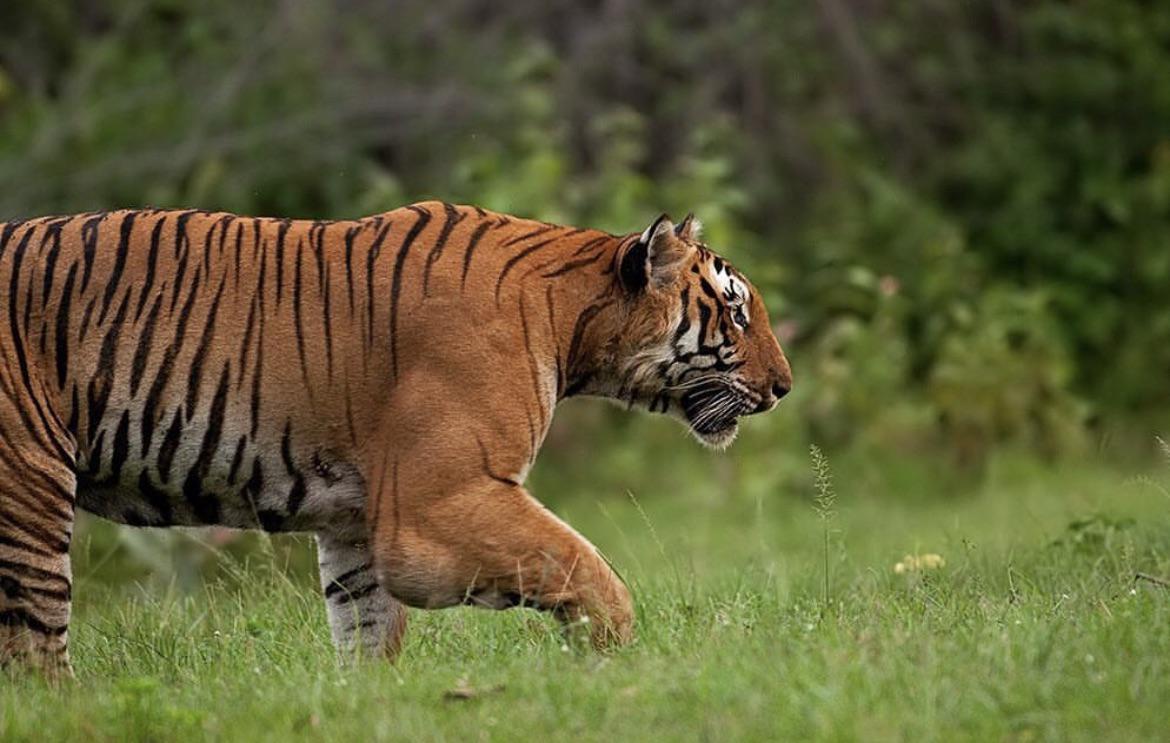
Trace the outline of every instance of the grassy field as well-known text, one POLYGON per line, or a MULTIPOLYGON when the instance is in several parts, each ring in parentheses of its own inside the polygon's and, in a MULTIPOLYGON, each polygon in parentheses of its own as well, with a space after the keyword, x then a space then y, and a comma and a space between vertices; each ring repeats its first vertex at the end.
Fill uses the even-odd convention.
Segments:
POLYGON ((79 681, 62 689, 49 689, 32 679, 8 679, 0 692, 0 740, 319 739, 583 739, 1146 740, 1170 736, 1170 587, 1134 576, 1170 577, 1170 467, 1141 475, 1089 463, 1052 466, 1002 457, 976 486, 907 496, 907 478, 892 467, 838 469, 831 520, 822 521, 808 487, 801 495, 711 497, 710 492, 563 502, 557 509, 606 550, 635 589, 640 633, 634 646, 604 657, 566 642, 549 619, 528 611, 493 613, 464 609, 414 614, 400 662, 341 668, 334 660, 304 541, 281 541, 245 560, 223 555, 214 579, 193 594, 152 590, 100 580, 102 559, 80 544, 73 654, 79 681), (895 571, 905 555, 938 554, 945 566, 895 571))

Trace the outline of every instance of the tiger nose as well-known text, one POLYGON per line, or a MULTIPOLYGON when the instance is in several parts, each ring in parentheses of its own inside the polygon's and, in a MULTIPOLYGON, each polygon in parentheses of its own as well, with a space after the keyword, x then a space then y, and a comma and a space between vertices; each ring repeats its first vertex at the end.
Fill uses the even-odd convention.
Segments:
POLYGON ((756 408, 753 412, 760 413, 768 411, 790 392, 792 384, 791 373, 787 372, 776 377, 772 383, 768 394, 762 395, 762 398, 756 408))
POLYGON ((780 399, 787 395, 790 390, 790 386, 778 381, 772 384, 769 394, 762 396, 760 401, 753 412, 758 413, 766 412, 776 405, 780 399))

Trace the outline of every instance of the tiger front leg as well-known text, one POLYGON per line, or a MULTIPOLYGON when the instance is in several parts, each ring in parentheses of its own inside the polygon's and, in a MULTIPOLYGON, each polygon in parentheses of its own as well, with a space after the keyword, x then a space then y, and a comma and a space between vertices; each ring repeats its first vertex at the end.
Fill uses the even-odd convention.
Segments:
POLYGON ((434 608, 464 604, 499 609, 524 605, 552 612, 567 626, 587 623, 592 644, 600 649, 628 643, 633 637, 634 611, 629 591, 595 547, 531 497, 520 485, 481 477, 448 494, 430 498, 422 494, 386 489, 399 503, 384 503, 374 546, 380 581, 394 596, 412 606, 434 608))

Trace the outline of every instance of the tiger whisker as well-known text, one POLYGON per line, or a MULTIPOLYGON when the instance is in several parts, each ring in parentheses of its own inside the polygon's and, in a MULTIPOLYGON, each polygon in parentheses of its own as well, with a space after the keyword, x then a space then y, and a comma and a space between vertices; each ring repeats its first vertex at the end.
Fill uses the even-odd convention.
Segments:
POLYGON ((714 372, 708 372, 688 379, 675 384, 665 385, 662 389, 675 391, 689 389, 713 382, 726 384, 729 380, 722 373, 714 372))
POLYGON ((722 418, 739 406, 740 400, 737 396, 729 394, 718 400, 696 417, 694 425, 700 426, 722 418))

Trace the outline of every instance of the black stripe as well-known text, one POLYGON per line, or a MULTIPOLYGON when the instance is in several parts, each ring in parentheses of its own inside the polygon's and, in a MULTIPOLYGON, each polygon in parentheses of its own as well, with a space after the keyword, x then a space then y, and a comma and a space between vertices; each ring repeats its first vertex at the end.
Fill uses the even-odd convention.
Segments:
POLYGON ((55 336, 55 354, 58 388, 64 390, 68 368, 69 350, 68 336, 71 304, 73 299, 73 292, 78 266, 75 262, 70 268, 64 285, 61 302, 57 310, 55 336))
MULTIPOLYGON (((50 238, 52 243, 46 256, 45 263, 44 276, 41 299, 43 307, 47 305, 56 275, 56 269, 61 247, 61 232, 64 225, 70 220, 66 218, 53 221, 47 225, 45 234, 42 239, 42 248, 50 238)), ((42 352, 45 339, 42 335, 42 352)))
POLYGON ((4 514, 0 513, 0 519, 4 520, 11 531, 0 533, 0 546, 23 552, 28 552, 45 557, 58 557, 68 551, 69 547, 68 541, 42 533, 27 535, 36 537, 37 542, 27 541, 15 537, 22 532, 37 531, 44 531, 37 528, 29 529, 30 524, 26 521, 17 523, 4 514))
POLYGON ((202 269, 205 275, 210 276, 211 268, 210 263, 211 249, 211 242, 217 228, 221 226, 221 223, 217 221, 209 226, 205 232, 201 253, 202 257, 202 269))
POLYGON ((78 341, 79 345, 84 342, 89 328, 93 310, 96 302, 97 297, 91 297, 86 306, 82 314, 81 325, 79 332, 78 341))
POLYGON ((236 447, 229 470, 228 477, 228 484, 233 485, 235 484, 242 461, 247 441, 247 435, 240 435, 236 447))
POLYGON ((517 487, 521 484, 511 478, 498 475, 493 472, 491 467, 487 450, 481 439, 476 434, 476 441, 480 449, 482 466, 485 474, 491 479, 504 484, 517 487))
POLYGON ((306 485, 304 476, 297 470, 292 458, 291 447, 291 424, 286 423, 281 445, 281 453, 287 472, 294 477, 294 482, 287 499, 287 513, 294 516, 299 510, 306 494, 306 485))
POLYGON ((321 222, 316 222, 313 229, 310 233, 310 243, 315 255, 318 281, 318 292, 320 296, 325 290, 325 273, 324 242, 325 232, 327 228, 326 224, 321 222))
POLYGON ((165 213, 155 224, 151 234, 146 273, 134 320, 137 324, 154 283, 160 246, 161 234, 167 218, 165 213))
POLYGON ((412 244, 431 219, 431 215, 426 209, 413 205, 407 208, 418 214, 418 218, 409 231, 397 255, 392 278, 391 292, 390 323, 390 343, 393 378, 396 384, 398 377, 397 326, 398 309, 400 298, 403 269, 407 257, 412 244))
POLYGON ((423 282, 423 290, 424 296, 429 296, 429 280, 434 263, 441 257, 451 233, 456 225, 465 217, 452 204, 444 203, 446 218, 436 241, 428 254, 424 269, 423 282))
POLYGON ((682 309, 680 323, 676 329, 672 341, 672 347, 676 347, 681 341, 684 335, 689 331, 691 324, 689 313, 689 285, 684 287, 680 297, 680 301, 682 309))
POLYGON ((157 320, 161 307, 164 293, 160 292, 147 316, 145 325, 139 338, 132 365, 130 385, 130 394, 132 398, 136 395, 146 368, 152 346, 157 324, 157 320))
POLYGON ((364 586, 350 590, 346 590, 334 599, 333 603, 338 606, 342 606, 354 601, 358 601, 374 593, 378 588, 378 583, 375 581, 364 586))
POLYGON ((12 628, 24 628, 39 634, 53 636, 60 636, 66 633, 68 625, 50 625, 43 622, 34 616, 26 609, 22 607, 14 607, 0 610, 0 625, 12 628))
POLYGON ((345 262, 347 286, 350 316, 354 315, 355 309, 353 263, 354 240, 356 235, 360 233, 364 226, 359 224, 346 230, 344 238, 345 252, 345 262))
POLYGON ((615 239, 612 235, 602 234, 584 243, 574 251, 571 257, 575 258, 596 247, 601 246, 608 241, 615 239))
POLYGON ((556 323, 553 295, 553 285, 549 284, 546 288, 546 306, 551 335, 554 345, 554 354, 556 381, 557 386, 556 391, 557 400, 561 397, 565 382, 561 356, 559 333, 556 323))
MULTIPOLYGON (((525 349, 528 360, 528 364, 533 386, 533 395, 536 400, 541 412, 542 422, 545 415, 540 389, 540 377, 536 355, 532 347, 528 321, 528 313, 524 306, 523 296, 520 303, 520 317, 522 328, 522 335, 525 349)), ((529 419, 530 437, 532 446, 530 451, 534 453, 536 449, 536 438, 531 419, 529 419)), ((526 414, 528 413, 526 405, 526 414)))
POLYGON ((327 374, 330 382, 333 380, 333 352, 331 297, 331 288, 329 280, 329 267, 327 264, 324 269, 325 273, 325 286, 322 309, 323 315, 323 322, 326 345, 327 374))
POLYGON ((8 244, 15 231, 25 224, 27 220, 14 220, 4 224, 4 228, 0 233, 0 259, 2 259, 6 250, 8 244))
POLYGON ((287 422, 282 435, 281 448, 281 456, 287 472, 290 476, 298 474, 291 452, 291 422, 287 422))
POLYGON ((129 248, 129 242, 136 217, 136 212, 128 212, 123 218, 120 231, 120 237, 115 257, 115 264, 107 281, 103 295, 101 311, 98 316, 98 324, 103 325, 114 296, 118 289, 124 269, 129 248))
POLYGON ((114 438, 111 463, 111 479, 115 482, 120 481, 123 467, 129 455, 129 432, 130 418, 128 410, 124 410, 120 419, 114 438))
POLYGON ((334 578, 324 589, 324 597, 329 598, 338 593, 347 590, 345 583, 355 577, 361 576, 371 569, 370 563, 363 563, 363 564, 344 573, 334 578))
POLYGON ((367 272, 366 276, 367 290, 367 306, 368 336, 372 341, 374 329, 374 298, 373 293, 374 265, 380 253, 383 242, 392 225, 392 221, 387 221, 384 227, 378 232, 373 241, 367 256, 367 272))
POLYGON ((214 496, 206 496, 203 491, 203 483, 210 471, 212 460, 219 446, 222 436, 230 374, 230 362, 225 361, 210 409, 206 428, 199 452, 184 481, 183 492, 185 499, 190 503, 197 518, 204 523, 213 524, 219 522, 219 513, 218 502, 214 496))
MULTIPOLYGON (((0 519, 6 526, 2 531, 11 537, 17 535, 34 539, 41 549, 51 549, 57 555, 68 551, 74 512, 71 506, 54 508, 55 502, 44 497, 45 493, 27 487, 17 491, 10 491, 7 511, 0 514, 0 519)), ((50 476, 39 471, 30 469, 21 474, 27 484, 34 484, 28 474, 35 472, 36 478, 43 483, 50 482, 50 476)), ((11 459, 4 457, 5 464, 11 464, 11 459)), ((50 491, 55 488, 46 488, 50 491)))
MULTIPOLYGON (((578 382, 582 376, 588 373, 587 369, 581 368, 581 345, 584 340, 585 333, 592 322, 601 311, 613 304, 615 300, 611 299, 595 302, 587 307, 579 314, 574 326, 566 361, 566 365, 568 369, 569 384, 570 390, 578 382)), ((566 395, 570 394, 566 390, 566 395)))
POLYGON ((220 228, 220 234, 217 249, 217 255, 222 256, 223 254, 228 232, 237 217, 231 214, 226 214, 221 218, 217 224, 220 228))
POLYGON ((169 483, 174 457, 182 436, 182 408, 176 410, 169 427, 160 446, 157 461, 160 477, 163 483, 169 483))
MULTIPOLYGON (((191 290, 179 316, 173 340, 164 353, 163 359, 153 381, 144 404, 142 427, 142 456, 146 456, 150 448, 154 428, 157 422, 157 408, 172 373, 175 362, 186 336, 186 328, 199 287, 200 277, 196 276, 191 290)), ((179 295, 179 287, 175 287, 175 295, 179 295)))
POLYGON ((486 231, 493 226, 494 222, 486 221, 480 224, 473 233, 464 254, 461 279, 461 288, 465 287, 467 277, 474 252, 486 231))
POLYGON ((719 298, 717 293, 705 277, 700 277, 700 286, 704 294, 719 303, 719 298))
POLYGON ((261 382, 263 373, 264 357, 264 346, 262 340, 263 333, 261 333, 261 338, 257 345, 257 352, 256 367, 254 372, 251 396, 251 409, 250 432, 251 437, 255 438, 258 432, 259 420, 262 399, 261 392, 261 382))
POLYGON ((267 252, 267 242, 261 249, 261 268, 255 295, 258 299, 258 334, 256 344, 256 364, 253 376, 251 399, 251 418, 250 435, 255 440, 258 429, 261 403, 260 386, 263 373, 265 329, 265 283, 267 252))
POLYGON ((66 587, 70 586, 70 581, 68 577, 44 569, 33 565, 2 558, 0 558, 0 570, 6 570, 18 575, 23 575, 47 582, 57 582, 66 587))
POLYGON ((26 338, 31 337, 31 312, 33 304, 34 282, 30 280, 26 286, 23 316, 23 330, 26 338))
POLYGON ((97 370, 89 383, 87 393, 88 408, 87 431, 87 440, 93 440, 96 429, 104 416, 113 385, 118 340, 128 307, 129 291, 123 296, 115 318, 101 345, 97 370))
POLYGON ((515 244, 560 228, 558 225, 544 224, 543 226, 529 232, 514 237, 501 244, 501 247, 508 247, 515 244))
POLYGON ((704 347, 709 333, 709 326, 712 315, 712 312, 705 302, 700 300, 695 302, 699 313, 699 328, 697 342, 701 351, 704 347))
POLYGON ((592 264, 598 261, 604 256, 604 252, 599 252, 592 256, 579 259, 575 261, 571 261, 563 265, 558 269, 542 274, 542 278, 555 278, 592 264))
POLYGON ((79 471, 77 475, 79 490, 85 490, 97 486, 109 484, 97 481, 95 477, 101 470, 104 457, 104 447, 106 431, 102 430, 98 434, 89 454, 89 460, 87 469, 79 471))
POLYGON ((240 281, 241 271, 241 257, 244 227, 243 221, 236 223, 236 231, 234 245, 234 264, 235 287, 238 291, 240 281))
POLYGON ((305 346, 305 342, 302 313, 302 267, 303 241, 298 241, 296 255, 296 261, 294 275, 293 302, 294 322, 298 355, 306 389, 311 396, 311 387, 305 346))
POLYGON ((99 232, 100 224, 106 217, 106 213, 99 213, 84 223, 81 228, 81 234, 83 245, 83 253, 84 269, 82 278, 81 291, 84 292, 88 285, 94 261, 99 232))
POLYGON ((177 220, 174 241, 177 264, 173 281, 174 290, 169 311, 173 314, 177 305, 187 268, 189 257, 189 248, 190 240, 187 231, 187 223, 196 212, 188 211, 179 215, 177 220))
POLYGON ((206 321, 188 373, 186 399, 186 413, 188 422, 194 416, 198 404, 201 386, 203 368, 205 364, 207 353, 213 337, 219 306, 226 282, 226 276, 221 282, 208 312, 208 316, 206 321))
POLYGON ((251 340, 255 329, 259 288, 256 295, 254 293, 249 305, 249 311, 246 323, 245 333, 240 346, 238 370, 237 388, 241 387, 246 373, 248 352, 251 346, 251 340))
POLYGON ((515 255, 506 262, 497 280, 495 292, 495 297, 498 305, 503 282, 508 274, 519 262, 533 253, 556 242, 559 239, 554 237, 534 244, 526 248, 515 255))
POLYGON ((285 240, 291 224, 290 220, 285 219, 280 221, 277 238, 275 258, 276 268, 276 301, 278 308, 282 298, 284 269, 284 258, 285 240))
POLYGON ((78 387, 75 381, 72 385, 70 416, 67 422, 66 429, 75 439, 78 432, 78 417, 80 408, 78 387))
POLYGON ((258 499, 262 493, 264 488, 264 484, 263 467, 258 456, 252 461, 252 470, 249 479, 245 484, 242 492, 249 505, 255 512, 259 510, 258 499))

